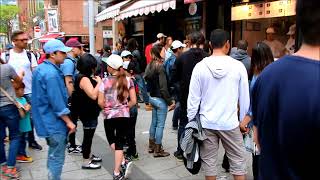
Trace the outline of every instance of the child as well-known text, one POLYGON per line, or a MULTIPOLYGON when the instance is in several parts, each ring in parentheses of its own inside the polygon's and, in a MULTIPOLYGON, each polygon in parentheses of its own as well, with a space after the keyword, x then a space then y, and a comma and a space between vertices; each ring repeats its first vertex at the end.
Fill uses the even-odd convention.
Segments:
POLYGON ((27 134, 31 131, 31 129, 30 112, 31 108, 30 103, 29 105, 24 97, 23 98, 25 85, 24 83, 18 83, 20 84, 15 84, 14 86, 16 94, 17 99, 16 97, 17 102, 21 104, 24 108, 24 113, 20 113, 20 114, 22 118, 19 123, 19 128, 21 135, 20 143, 17 157, 16 158, 17 162, 24 163, 29 163, 33 162, 33 159, 29 156, 27 156, 26 151, 27 134))
MULTIPOLYGON (((129 128, 126 139, 126 143, 128 146, 128 148, 126 152, 126 158, 130 160, 138 160, 139 158, 139 156, 136 149, 135 134, 135 129, 138 113, 138 109, 137 104, 130 108, 130 113, 129 128)), ((125 58, 123 58, 124 62, 123 63, 123 68, 125 71, 127 77, 131 78, 134 83, 135 87, 137 86, 136 82, 133 75, 133 70, 134 66, 131 62, 133 61, 129 61, 125 58)))

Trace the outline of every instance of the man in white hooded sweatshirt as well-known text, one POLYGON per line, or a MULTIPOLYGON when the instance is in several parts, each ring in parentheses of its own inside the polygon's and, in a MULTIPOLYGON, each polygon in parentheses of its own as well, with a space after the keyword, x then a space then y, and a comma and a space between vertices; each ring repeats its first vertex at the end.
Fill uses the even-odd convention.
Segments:
POLYGON ((243 64, 227 55, 230 48, 228 32, 220 29, 216 29, 211 34, 210 40, 213 48, 213 54, 209 57, 205 58, 195 66, 192 74, 188 99, 188 117, 189 121, 193 119, 199 110, 201 123, 207 138, 202 144, 200 148, 200 154, 202 161, 202 167, 205 173, 206 180, 215 180, 218 172, 217 164, 218 158, 219 140, 221 140, 229 160, 230 164, 230 173, 233 174, 235 180, 240 180, 245 179, 246 167, 244 154, 245 150, 243 144, 243 139, 239 127, 239 119, 242 120, 245 115, 248 111, 250 102, 248 80, 246 69, 243 64), (240 117, 238 117, 237 109, 238 103, 240 108, 240 117))

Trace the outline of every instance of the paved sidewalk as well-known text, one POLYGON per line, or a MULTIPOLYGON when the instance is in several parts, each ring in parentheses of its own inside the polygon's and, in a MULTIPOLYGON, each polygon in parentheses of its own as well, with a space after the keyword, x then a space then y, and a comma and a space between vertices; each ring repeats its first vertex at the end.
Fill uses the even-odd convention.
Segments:
MULTIPOLYGON (((172 130, 171 126, 172 122, 172 112, 169 112, 166 123, 163 140, 163 145, 165 150, 172 154, 168 157, 155 159, 152 155, 147 152, 149 135, 148 132, 151 119, 151 112, 146 112, 142 103, 140 107, 136 128, 136 135, 137 149, 140 157, 138 161, 134 161, 131 174, 128 178, 133 180, 152 179, 166 179, 170 180, 181 179, 191 180, 204 179, 203 173, 193 176, 186 170, 182 162, 178 161, 173 155, 173 153, 176 149, 177 139, 176 141, 177 131, 172 130)), ((103 159, 102 168, 98 170, 81 170, 82 156, 70 155, 66 154, 66 158, 62 175, 62 179, 66 180, 70 179, 112 179, 114 158, 105 136, 103 125, 103 120, 99 117, 99 122, 93 142, 93 153, 99 156, 103 159)), ((47 146, 45 140, 41 139, 38 142, 45 148, 41 151, 28 150, 34 161, 33 163, 18 163, 18 165, 21 169, 21 179, 25 180, 32 179, 47 179, 47 170, 46 166, 47 156, 47 146)), ((233 179, 229 173, 225 173, 221 166, 224 151, 221 147, 219 154, 219 173, 217 178, 218 180, 233 179)), ((248 172, 247 179, 252 179, 251 162, 250 153, 247 154, 248 164, 247 162, 248 172)), ((82 140, 82 126, 80 121, 78 124, 77 141, 79 145, 82 140)))

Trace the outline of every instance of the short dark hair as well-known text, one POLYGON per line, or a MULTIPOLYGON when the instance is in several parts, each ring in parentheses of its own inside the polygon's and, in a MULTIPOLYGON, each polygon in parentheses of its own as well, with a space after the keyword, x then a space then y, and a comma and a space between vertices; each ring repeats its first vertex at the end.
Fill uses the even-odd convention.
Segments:
POLYGON ((18 36, 25 33, 26 32, 19 30, 17 30, 13 32, 11 36, 11 39, 12 41, 16 39, 17 37, 18 36))
POLYGON ((274 61, 274 58, 270 47, 266 44, 262 42, 257 42, 255 46, 252 48, 251 65, 249 76, 249 79, 251 79, 255 72, 257 72, 261 73, 263 69, 274 61))
POLYGON ((97 62, 96 58, 92 55, 88 53, 82 55, 77 63, 77 69, 79 72, 79 73, 84 75, 88 77, 92 75, 94 73, 93 69, 97 67, 97 62))
POLYGON ((20 83, 14 83, 14 89, 16 90, 20 89, 24 89, 25 88, 25 84, 22 82, 18 82, 20 83))
POLYGON ((315 5, 319 2, 316 0, 298 0, 296 4, 296 11, 297 27, 300 28, 302 35, 304 44, 305 43, 311 45, 320 45, 320 35, 319 37, 320 31, 320 19, 319 6, 315 5))
POLYGON ((213 49, 220 48, 222 48, 229 39, 230 41, 229 32, 228 34, 225 30, 221 29, 216 29, 212 31, 210 37, 211 44, 213 49))
POLYGON ((130 38, 128 41, 127 45, 127 49, 131 52, 137 49, 138 48, 136 39, 134 38, 130 38))
POLYGON ((45 58, 48 59, 50 58, 50 54, 45 54, 45 58))
POLYGON ((190 44, 192 45, 196 45, 199 49, 200 45, 201 45, 205 43, 205 38, 203 34, 201 32, 197 31, 196 32, 192 32, 189 36, 190 40, 190 44))
POLYGON ((245 40, 239 40, 238 43, 237 47, 238 49, 247 50, 248 48, 248 42, 245 40))

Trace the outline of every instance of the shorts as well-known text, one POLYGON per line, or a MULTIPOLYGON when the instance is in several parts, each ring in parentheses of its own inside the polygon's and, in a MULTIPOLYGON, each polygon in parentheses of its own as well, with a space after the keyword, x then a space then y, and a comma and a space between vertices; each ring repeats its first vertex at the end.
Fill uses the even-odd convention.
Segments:
POLYGON ((115 150, 123 150, 123 148, 125 141, 126 134, 128 131, 128 126, 130 118, 126 117, 119 117, 121 118, 117 118, 105 119, 104 122, 105 133, 108 141, 110 145, 114 143, 115 145, 115 150))
POLYGON ((245 150, 243 142, 243 138, 241 133, 239 127, 236 128, 231 130, 219 130, 203 129, 207 137, 203 142, 200 147, 200 154, 202 161, 202 168, 205 172, 205 176, 217 176, 218 172, 216 171, 220 168, 217 167, 218 158, 219 140, 221 139, 222 144, 226 152, 230 165, 230 173, 234 175, 246 175, 246 167, 245 150))

